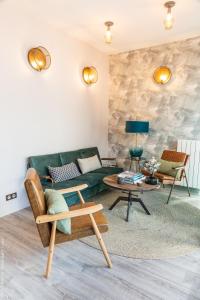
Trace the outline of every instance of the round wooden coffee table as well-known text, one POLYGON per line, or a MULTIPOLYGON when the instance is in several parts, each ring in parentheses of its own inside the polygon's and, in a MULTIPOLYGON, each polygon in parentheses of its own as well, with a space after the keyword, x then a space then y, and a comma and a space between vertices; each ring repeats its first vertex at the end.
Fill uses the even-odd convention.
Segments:
POLYGON ((152 185, 144 183, 138 184, 119 184, 117 178, 118 180, 117 174, 107 176, 103 178, 103 182, 108 186, 112 188, 118 189, 128 194, 128 196, 127 197, 119 196, 114 202, 108 210, 112 210, 120 201, 126 201, 128 202, 127 211, 126 221, 128 222, 129 218, 129 214, 130 206, 131 206, 133 202, 138 202, 143 208, 148 215, 150 215, 150 213, 140 197, 139 198, 138 194, 142 194, 144 193, 142 192, 155 190, 160 188, 160 185, 152 185), (138 193, 137 195, 134 193, 138 193))

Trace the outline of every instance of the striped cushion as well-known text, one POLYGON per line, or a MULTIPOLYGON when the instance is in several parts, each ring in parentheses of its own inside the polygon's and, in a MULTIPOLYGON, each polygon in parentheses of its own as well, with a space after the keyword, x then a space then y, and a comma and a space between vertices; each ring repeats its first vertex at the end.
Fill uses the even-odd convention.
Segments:
POLYGON ((68 164, 67 164, 60 167, 52 167, 48 166, 49 174, 50 172, 51 177, 55 183, 60 182, 71 179, 77 177, 81 175, 75 163, 73 162, 68 164))

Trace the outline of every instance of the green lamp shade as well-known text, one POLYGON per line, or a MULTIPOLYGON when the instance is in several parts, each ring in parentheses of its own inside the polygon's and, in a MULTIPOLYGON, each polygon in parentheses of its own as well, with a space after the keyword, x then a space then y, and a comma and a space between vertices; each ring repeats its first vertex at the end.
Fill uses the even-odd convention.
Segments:
MULTIPOLYGON (((144 134, 149 132, 149 122, 147 121, 126 121, 126 126, 125 131, 128 133, 135 133, 137 137, 137 134, 144 134)), ((137 140, 136 142, 136 147, 130 149, 129 151, 131 158, 135 157, 140 158, 142 156, 143 152, 143 148, 137 146, 137 140)))
POLYGON ((148 133, 149 131, 149 122, 147 121, 126 121, 126 127, 125 131, 128 133, 148 133))

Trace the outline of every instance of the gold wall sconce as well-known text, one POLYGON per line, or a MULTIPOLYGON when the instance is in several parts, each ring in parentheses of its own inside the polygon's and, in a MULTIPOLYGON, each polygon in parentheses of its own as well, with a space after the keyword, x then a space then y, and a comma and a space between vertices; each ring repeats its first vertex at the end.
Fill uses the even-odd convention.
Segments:
POLYGON ((164 66, 161 66, 155 70, 153 76, 155 82, 159 84, 165 84, 170 80, 172 75, 171 71, 168 67, 164 66))
POLYGON ((49 52, 44 47, 38 46, 40 47, 33 48, 29 50, 28 55, 28 59, 29 63, 34 70, 40 71, 48 69, 51 63, 51 58, 49 52))
POLYGON ((93 84, 97 82, 98 78, 98 73, 95 67, 91 66, 89 67, 85 67, 83 70, 82 74, 84 82, 89 85, 89 84, 93 84))

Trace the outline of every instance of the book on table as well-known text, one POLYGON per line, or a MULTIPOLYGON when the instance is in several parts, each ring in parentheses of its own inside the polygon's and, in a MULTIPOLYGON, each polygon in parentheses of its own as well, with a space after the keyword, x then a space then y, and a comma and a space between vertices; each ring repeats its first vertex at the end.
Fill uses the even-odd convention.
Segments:
POLYGON ((142 182, 145 178, 145 177, 142 173, 138 172, 137 173, 129 171, 125 171, 119 174, 118 175, 118 179, 119 183, 123 183, 134 184, 142 182))

